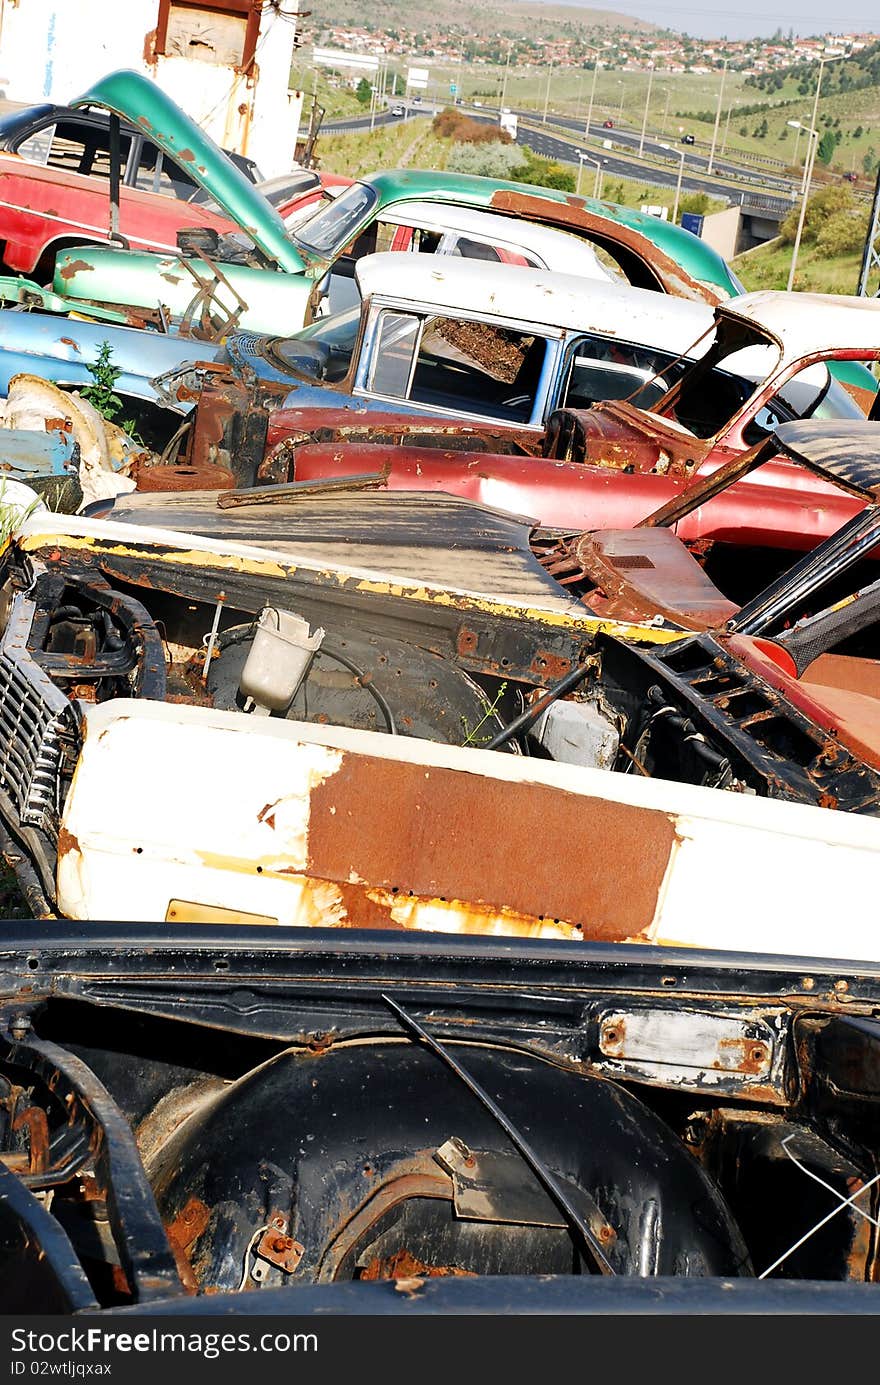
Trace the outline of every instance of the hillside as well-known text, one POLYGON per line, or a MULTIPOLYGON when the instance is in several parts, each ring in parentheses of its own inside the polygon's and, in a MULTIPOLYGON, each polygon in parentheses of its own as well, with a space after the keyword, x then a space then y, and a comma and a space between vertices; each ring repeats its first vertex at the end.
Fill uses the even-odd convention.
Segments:
POLYGON ((534 37, 549 38, 575 30, 596 31, 658 32, 656 26, 616 11, 566 4, 543 4, 530 0, 444 0, 441 21, 436 5, 427 0, 313 0, 308 30, 316 33, 326 26, 366 27, 376 31, 398 27, 431 31, 440 23, 445 30, 458 30, 469 36, 486 37, 498 34, 516 36, 528 32, 534 37))

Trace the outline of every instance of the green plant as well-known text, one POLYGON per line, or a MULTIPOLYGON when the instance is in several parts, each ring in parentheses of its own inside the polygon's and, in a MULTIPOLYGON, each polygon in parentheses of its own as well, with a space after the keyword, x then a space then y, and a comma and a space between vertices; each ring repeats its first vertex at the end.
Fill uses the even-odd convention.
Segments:
POLYGON ((494 698, 490 704, 487 698, 482 698, 484 711, 480 719, 473 728, 469 728, 467 718, 461 715, 460 719, 465 735, 462 746, 470 744, 486 744, 492 737, 488 734, 477 738, 476 733, 497 710, 507 687, 507 683, 502 681, 494 698))
POLYGON ((133 420, 118 417, 124 408, 123 400, 115 393, 114 386, 123 372, 113 361, 111 344, 105 340, 101 345, 96 360, 87 364, 87 368, 95 383, 82 389, 80 393, 104 418, 120 427, 137 443, 143 441, 136 432, 136 426, 133 420))

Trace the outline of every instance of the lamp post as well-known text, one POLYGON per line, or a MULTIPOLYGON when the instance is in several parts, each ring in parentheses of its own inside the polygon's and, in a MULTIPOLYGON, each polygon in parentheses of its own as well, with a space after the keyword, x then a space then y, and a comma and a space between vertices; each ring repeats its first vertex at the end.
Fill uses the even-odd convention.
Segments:
POLYGON ((707 175, 711 175, 713 171, 713 166, 722 106, 724 86, 728 61, 726 57, 723 61, 722 73, 715 119, 712 142, 707 164, 707 175))
POLYGON ((506 61, 503 75, 500 99, 498 108, 503 109, 505 105, 507 81, 508 80, 511 50, 511 45, 509 41, 506 61))
POLYGON ((678 150, 666 143, 661 143, 660 147, 678 155, 679 159, 679 169, 677 178, 672 219, 674 225, 677 221, 681 191, 683 171, 686 154, 686 150, 678 150))
POLYGON ((602 49, 591 46, 586 46, 588 51, 594 54, 593 70, 588 110, 584 131, 584 138, 588 139, 590 135, 590 127, 592 118, 595 92, 597 75, 599 66, 599 60, 598 55, 602 49))
MULTIPOLYGON (((818 73, 811 120, 811 126, 815 127, 817 122, 818 106, 824 65, 829 59, 823 56, 818 59, 818 73)), ((808 185, 807 168, 807 163, 810 151, 808 146, 807 157, 805 161, 804 174, 802 181, 801 190, 802 195, 805 193, 808 185)), ((801 128, 808 129, 807 125, 801 128)), ((793 122, 787 122, 789 125, 793 122)))
POLYGON ((652 59, 649 70, 649 78, 645 104, 638 154, 640 158, 643 156, 644 144, 650 98, 651 87, 654 71, 654 60, 652 59))
POLYGON ((580 195, 581 189, 581 179, 584 161, 589 162, 595 166, 596 170, 593 193, 593 197, 598 200, 601 194, 601 189, 603 172, 602 161, 589 155, 582 151, 576 151, 579 162, 579 169, 576 190, 576 195, 580 195))
POLYGON ((547 84, 542 123, 546 123, 549 103, 551 80, 553 68, 553 63, 551 62, 548 72, 547 79, 547 84))
POLYGON ((805 125, 797 121, 788 121, 787 124, 793 128, 805 130, 808 136, 808 150, 805 168, 805 184, 802 193, 801 207, 793 247, 792 257, 787 286, 787 290, 791 292, 793 288, 797 260, 805 218, 814 161, 819 136, 819 132, 814 127, 805 125))

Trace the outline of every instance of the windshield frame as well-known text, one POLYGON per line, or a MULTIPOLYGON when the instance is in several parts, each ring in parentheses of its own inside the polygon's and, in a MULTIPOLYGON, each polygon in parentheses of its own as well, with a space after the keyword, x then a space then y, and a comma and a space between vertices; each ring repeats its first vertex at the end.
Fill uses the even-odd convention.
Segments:
POLYGON ((290 238, 300 253, 308 257, 312 263, 319 261, 330 265, 338 258, 345 246, 357 237, 372 218, 380 203, 379 192, 368 183, 358 181, 342 191, 338 196, 322 206, 290 232, 290 238), (356 213, 349 213, 349 219, 343 222, 343 234, 336 230, 331 243, 324 242, 312 243, 308 238, 311 227, 316 223, 322 223, 325 219, 332 226, 346 215, 349 202, 361 198, 361 204, 356 213))

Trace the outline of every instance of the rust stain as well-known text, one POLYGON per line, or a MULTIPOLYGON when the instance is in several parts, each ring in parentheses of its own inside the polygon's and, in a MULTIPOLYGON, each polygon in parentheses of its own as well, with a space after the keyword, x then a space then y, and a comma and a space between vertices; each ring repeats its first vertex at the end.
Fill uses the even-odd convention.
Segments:
POLYGON ((60 277, 65 280, 73 278, 77 273, 85 271, 91 271, 94 267, 89 263, 81 259, 77 259, 62 267, 59 272, 60 277))
POLYGON ((167 1239, 174 1255, 180 1279, 187 1291, 193 1294, 197 1292, 198 1284, 190 1260, 189 1252, 192 1245, 205 1232, 210 1220, 210 1212, 207 1206, 193 1195, 166 1228, 167 1239))
POLYGON ((425 1277, 476 1277, 476 1273, 454 1265, 446 1266, 428 1265, 421 1261, 406 1248, 402 1248, 388 1257, 374 1257, 360 1272, 359 1279, 368 1281, 385 1280, 402 1280, 419 1279, 425 1277))
POLYGON ((57 849, 57 853, 59 862, 69 853, 80 853, 80 845, 77 838, 65 827, 61 827, 58 834, 57 849))
POLYGON ((39 1107, 30 1107, 22 1110, 16 1114, 12 1124, 12 1132, 16 1133, 23 1129, 28 1130, 29 1146, 29 1174, 45 1173, 49 1164, 49 1131, 46 1113, 39 1107))
POLYGON ((387 891, 405 905, 407 894, 441 902, 466 901, 469 909, 508 911, 531 920, 571 923, 589 939, 623 941, 643 935, 653 924, 659 893, 676 842, 673 824, 665 814, 633 806, 586 798, 543 785, 489 780, 444 769, 348 755, 332 779, 314 788, 311 795, 307 874, 342 885, 363 881, 358 903, 366 892, 387 891), (375 823, 377 804, 394 804, 398 831, 364 830, 364 824, 375 823), (556 843, 577 868, 560 871, 556 843))
MULTIPOLYGON (((738 1037, 719 1039, 719 1050, 730 1056, 736 1071, 746 1075, 759 1075, 766 1071, 769 1063, 769 1051, 766 1043, 759 1040, 738 1037)), ((723 1064, 719 1061, 712 1065, 716 1068, 721 1068, 723 1064)), ((724 1064, 725 1070, 728 1065, 724 1064)))

